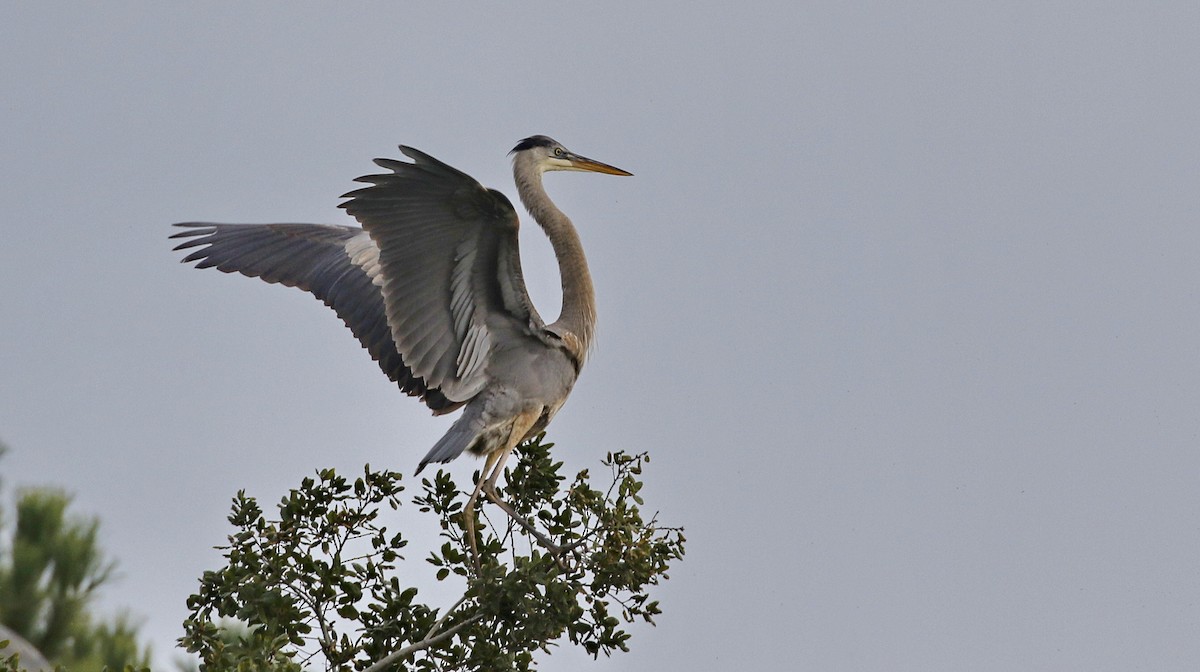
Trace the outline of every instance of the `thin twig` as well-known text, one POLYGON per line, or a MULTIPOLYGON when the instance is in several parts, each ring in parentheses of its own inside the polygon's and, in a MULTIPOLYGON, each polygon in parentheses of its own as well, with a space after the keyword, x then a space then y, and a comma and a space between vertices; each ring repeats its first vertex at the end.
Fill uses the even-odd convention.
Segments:
POLYGON ((506 512, 514 522, 532 536, 545 548, 555 555, 561 554, 561 548, 555 544, 544 534, 523 516, 518 513, 494 491, 489 491, 485 489, 484 494, 496 505, 506 512))
MULTIPOLYGON (((330 650, 336 645, 337 639, 336 634, 332 632, 326 620, 322 606, 315 597, 302 591, 295 590, 293 595, 311 609, 314 617, 318 623, 322 634, 320 638, 314 638, 318 644, 320 652, 328 656, 330 650)), ((309 657, 315 656, 317 652, 315 650, 309 657)))
POLYGON ((416 652, 430 647, 452 636, 466 626, 482 618, 483 614, 476 614, 433 637, 429 637, 390 654, 367 668, 364 672, 380 672, 396 662, 416 652))
POLYGON ((426 635, 426 639, 427 639, 437 632, 448 617, 460 606, 468 599, 466 593, 450 607, 438 619, 426 635))

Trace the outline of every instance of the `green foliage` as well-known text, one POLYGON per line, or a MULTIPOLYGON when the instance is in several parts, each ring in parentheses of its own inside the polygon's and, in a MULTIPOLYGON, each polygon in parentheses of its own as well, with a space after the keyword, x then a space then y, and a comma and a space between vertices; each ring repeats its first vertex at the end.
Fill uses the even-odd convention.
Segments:
MULTIPOLYGON (((204 573, 198 592, 187 601, 191 612, 181 644, 201 657, 201 670, 296 671, 321 667, 330 670, 533 670, 535 653, 566 640, 595 656, 628 650, 629 622, 652 622, 661 609, 646 591, 666 577, 670 563, 683 557, 682 530, 661 527, 641 515, 640 477, 647 455, 610 454, 604 462, 613 479, 604 491, 592 489, 587 469, 577 475, 565 489, 560 463, 549 459, 550 445, 537 438, 518 447, 519 459, 500 495, 560 549, 550 553, 502 512, 496 512, 503 525, 478 524, 479 566, 472 558, 462 519, 467 495, 442 471, 423 481, 412 503, 439 519, 443 544, 427 558, 437 580, 462 585, 459 601, 443 609, 420 602, 412 573, 398 571, 407 540, 387 530, 383 516, 401 505, 401 474, 369 469, 352 481, 327 469, 305 480, 278 503, 278 516, 268 519, 253 498, 238 493, 229 519, 236 529, 224 551, 227 567, 204 573), (233 638, 218 623, 235 618, 247 627, 233 638)), ((493 507, 479 504, 478 515, 493 507)))
POLYGON ((6 552, 0 555, 0 622, 21 636, 53 663, 80 672, 105 668, 119 670, 129 665, 143 667, 149 663, 149 651, 138 644, 136 628, 125 615, 108 622, 97 622, 89 610, 97 590, 113 576, 114 562, 106 559, 97 541, 99 521, 67 515, 71 499, 64 493, 53 489, 27 489, 18 494, 11 540, 1 546, 6 552))
POLYGON ((16 508, 16 525, 11 547, 11 560, 0 569, 0 621, 22 635, 50 659, 58 658, 72 648, 72 631, 83 617, 85 606, 98 586, 111 576, 112 564, 103 561, 96 543, 98 520, 68 521, 65 515, 69 500, 64 493, 48 490, 29 490, 19 497, 16 508))
POLYGON ((10 654, 8 650, 11 643, 9 640, 0 640, 0 672, 23 672, 28 669, 21 665, 20 654, 16 653, 10 654))

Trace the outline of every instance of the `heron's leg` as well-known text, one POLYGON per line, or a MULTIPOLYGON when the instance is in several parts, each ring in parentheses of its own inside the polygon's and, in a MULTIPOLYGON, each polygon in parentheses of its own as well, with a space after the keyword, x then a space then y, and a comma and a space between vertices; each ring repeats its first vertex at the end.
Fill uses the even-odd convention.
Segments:
POLYGON ((555 544, 523 516, 516 512, 508 503, 501 499, 496 491, 496 483, 513 448, 513 446, 498 452, 499 458, 482 489, 487 498, 500 508, 515 522, 528 533, 535 537, 539 543, 554 555, 559 555, 562 551, 561 547, 555 544))
POLYGON ((480 473, 480 478, 464 509, 464 523, 474 565, 478 573, 480 566, 479 556, 477 546, 475 519, 475 504, 481 491, 486 483, 494 480, 489 478, 490 471, 501 456, 499 452, 494 452, 487 455, 484 466, 480 473))
POLYGON ((509 446, 504 449, 489 455, 487 465, 492 469, 488 472, 481 474, 481 481, 487 480, 483 490, 486 492, 490 491, 494 493, 495 486, 507 460, 515 446, 509 446))

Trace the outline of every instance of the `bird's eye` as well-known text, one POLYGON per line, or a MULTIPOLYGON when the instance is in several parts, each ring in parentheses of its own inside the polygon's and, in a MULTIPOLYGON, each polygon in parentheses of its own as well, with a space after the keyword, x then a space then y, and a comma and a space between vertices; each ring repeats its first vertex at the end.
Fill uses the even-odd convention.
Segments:
POLYGON ((563 157, 565 154, 563 148, 559 147, 554 149, 554 153, 556 157, 563 157))

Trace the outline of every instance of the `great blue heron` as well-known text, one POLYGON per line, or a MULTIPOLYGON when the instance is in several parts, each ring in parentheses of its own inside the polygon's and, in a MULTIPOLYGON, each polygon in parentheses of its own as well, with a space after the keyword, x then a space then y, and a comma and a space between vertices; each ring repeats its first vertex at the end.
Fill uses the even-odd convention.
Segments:
POLYGON ((420 462, 417 473, 429 462, 448 462, 467 450, 487 457, 479 481, 467 504, 466 525, 474 549, 473 507, 481 491, 545 544, 551 544, 495 494, 495 484, 513 447, 543 430, 564 403, 587 357, 595 327, 594 289, 581 243, 573 224, 545 193, 541 179, 545 171, 566 170, 632 175, 624 170, 575 154, 550 137, 536 135, 520 141, 512 151, 513 172, 520 200, 549 238, 559 265, 562 291, 561 314, 552 324, 545 324, 531 303, 523 280, 518 247, 518 216, 510 201, 498 191, 485 188, 469 176, 409 146, 399 150, 413 162, 377 158, 375 164, 392 172, 356 178, 370 185, 345 194, 342 207, 362 225, 179 223, 187 229, 170 237, 186 239, 175 250, 199 247, 181 260, 306 290, 334 309, 384 371, 405 393, 421 398, 436 415, 463 409, 463 413, 420 462))

